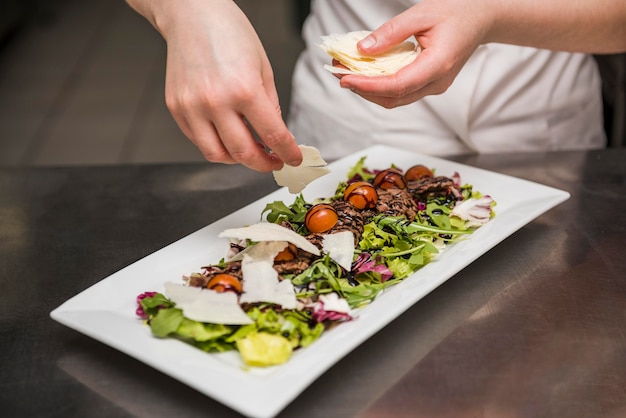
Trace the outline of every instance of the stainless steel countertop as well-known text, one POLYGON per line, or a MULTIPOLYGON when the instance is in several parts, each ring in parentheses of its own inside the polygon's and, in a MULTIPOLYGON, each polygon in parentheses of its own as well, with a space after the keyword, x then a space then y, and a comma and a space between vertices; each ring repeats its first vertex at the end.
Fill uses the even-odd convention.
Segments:
MULTIPOLYGON (((459 162, 553 186, 571 192, 571 199, 531 222, 428 295, 320 377, 279 415, 288 417, 626 417, 626 148, 600 151, 453 157, 459 162)), ((275 190, 271 175, 260 175, 240 167, 203 164, 104 167, 0 168, 0 371, 0 415, 8 417, 225 417, 239 414, 130 357, 52 321, 48 313, 64 301, 125 266, 275 190)))

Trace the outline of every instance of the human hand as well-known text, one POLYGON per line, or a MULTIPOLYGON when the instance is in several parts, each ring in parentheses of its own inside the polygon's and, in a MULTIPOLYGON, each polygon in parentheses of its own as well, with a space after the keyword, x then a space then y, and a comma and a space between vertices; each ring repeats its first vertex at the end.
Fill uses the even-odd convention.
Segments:
POLYGON ((152 20, 167 42, 167 63, 165 97, 168 108, 181 130, 199 149, 208 161, 231 164, 239 163, 258 171, 268 171, 280 169, 284 163, 297 166, 303 157, 282 118, 271 67, 262 45, 250 22, 232 0, 214 0, 207 2, 177 0, 177 2, 152 2, 152 20), (257 133, 262 143, 255 139, 250 127, 257 133))
POLYGON ((476 48, 482 43, 487 32, 489 20, 485 11, 477 12, 473 3, 462 0, 425 0, 383 24, 370 35, 358 44, 359 49, 365 54, 379 54, 413 36, 423 49, 415 61, 391 76, 371 77, 356 75, 339 75, 341 87, 349 89, 366 99, 387 108, 393 108, 414 102, 428 95, 440 94, 446 91, 476 48))

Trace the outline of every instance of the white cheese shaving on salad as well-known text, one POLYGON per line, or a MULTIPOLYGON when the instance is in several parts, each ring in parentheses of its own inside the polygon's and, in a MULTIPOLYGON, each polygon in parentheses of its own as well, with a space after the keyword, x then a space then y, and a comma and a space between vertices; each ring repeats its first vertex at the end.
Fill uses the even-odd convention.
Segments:
POLYGON ((212 290, 171 283, 165 283, 165 295, 176 304, 176 307, 181 309, 185 317, 196 321, 208 323, 232 325, 239 325, 250 324, 254 322, 250 317, 248 317, 239 304, 235 293, 231 292, 227 292, 219 293, 212 290))
POLYGON ((284 241, 263 241, 245 248, 226 260, 229 262, 236 261, 241 261, 246 254, 258 261, 263 260, 271 263, 278 253, 288 246, 288 242, 284 241))
POLYGON ((323 251, 328 254, 331 258, 347 271, 351 270, 352 263, 354 252, 354 234, 350 231, 347 230, 331 234, 327 234, 323 236, 323 251))
POLYGON ((327 166, 326 161, 322 159, 319 151, 315 147, 303 145, 299 145, 303 155, 303 159, 300 165, 296 166, 292 166, 285 164, 282 169, 273 172, 274 179, 279 186, 287 186, 290 193, 295 194, 300 192, 310 183, 314 180, 330 172, 327 166))
POLYGON ((330 311, 349 314, 351 313, 351 309, 346 299, 339 297, 337 293, 333 292, 328 294, 323 294, 319 296, 319 300, 323 305, 323 309, 326 311, 330 311))
POLYGON ((280 305, 285 309, 295 309, 297 305, 297 301, 295 291, 293 285, 290 280, 279 280, 277 271, 273 267, 272 261, 263 260, 256 260, 248 254, 245 254, 242 263, 241 267, 243 278, 243 292, 239 299, 240 303, 270 302, 280 305))
POLYGON ((272 241, 286 241, 305 251, 315 255, 320 255, 319 249, 305 238, 294 231, 277 224, 266 222, 259 222, 259 223, 240 228, 227 229, 217 236, 221 238, 233 238, 241 240, 247 239, 255 242, 272 241))

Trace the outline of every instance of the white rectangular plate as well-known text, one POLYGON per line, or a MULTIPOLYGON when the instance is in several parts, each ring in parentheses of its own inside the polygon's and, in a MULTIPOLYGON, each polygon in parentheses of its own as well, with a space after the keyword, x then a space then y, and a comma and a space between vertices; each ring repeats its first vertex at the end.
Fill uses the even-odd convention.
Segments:
POLYGON ((158 339, 151 336, 149 328, 135 316, 136 296, 145 291, 163 291, 164 282, 181 280, 182 275, 201 270, 200 266, 216 262, 226 254, 227 240, 217 238, 218 233, 225 229, 258 222, 266 204, 280 199, 290 205, 296 197, 283 188, 164 248, 119 271, 65 302, 51 313, 52 319, 132 356, 249 417, 270 417, 277 414, 319 376, 343 357, 434 289, 520 228, 541 214, 569 198, 567 192, 535 183, 436 158, 378 145, 329 164, 331 173, 310 184, 303 193, 306 200, 333 195, 338 182, 344 180, 349 169, 363 156, 367 156, 366 165, 372 168, 386 168, 393 164, 405 169, 415 164, 422 164, 436 169, 437 174, 450 176, 455 172, 460 173, 462 183, 469 183, 484 194, 490 194, 497 202, 496 217, 465 240, 450 246, 434 261, 401 283, 389 289, 371 304, 358 312, 359 320, 346 323, 326 333, 310 347, 297 351, 287 363, 277 367, 244 369, 237 353, 208 354, 182 342, 171 339, 158 339))

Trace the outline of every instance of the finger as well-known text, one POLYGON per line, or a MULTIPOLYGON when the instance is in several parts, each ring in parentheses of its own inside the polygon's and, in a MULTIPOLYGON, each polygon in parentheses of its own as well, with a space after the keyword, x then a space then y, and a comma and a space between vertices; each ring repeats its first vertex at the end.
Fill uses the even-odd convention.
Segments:
POLYGON ((280 108, 277 102, 274 103, 266 96, 261 95, 254 100, 247 102, 245 106, 242 110, 243 114, 263 143, 271 150, 273 154, 286 164, 297 166, 302 162, 302 154, 300 149, 297 145, 295 139, 285 124, 280 112, 280 108))
POLYGON ((205 159, 210 162, 226 164, 236 164, 237 162, 226 148, 215 126, 208 120, 202 120, 202 122, 196 124, 196 129, 193 130, 193 136, 191 140, 196 146, 202 154, 205 159))
POLYGON ((417 101, 421 99, 428 94, 425 92, 419 91, 409 95, 405 96, 401 98, 373 95, 361 92, 355 90, 354 93, 371 102, 379 105, 385 108, 390 109, 398 107, 412 103, 417 101))
POLYGON ((416 19, 415 15, 417 6, 414 7, 398 15, 384 23, 365 38, 358 42, 357 47, 361 52, 373 55, 381 53, 402 42, 416 33, 416 19))
POLYGON ((414 62, 403 68, 395 74, 389 76, 375 77, 369 77, 352 75, 346 76, 340 81, 340 86, 368 96, 376 96, 400 99, 407 97, 422 97, 426 95, 443 93, 449 86, 455 77, 448 71, 448 67, 438 63, 438 57, 429 50, 424 49, 414 62))
MULTIPOLYGON (((341 64, 338 60, 333 58, 331 64, 332 66, 344 69, 348 69, 345 65, 341 64)), ((332 73, 332 75, 333 75, 340 80, 346 74, 336 73, 332 73)))
POLYGON ((257 171, 266 172, 280 169, 284 163, 277 156, 267 152, 264 146, 257 141, 249 127, 245 122, 242 116, 232 112, 220 115, 216 118, 215 127, 222 145, 234 162, 238 163, 257 171))
POLYGON ((418 101, 427 96, 440 94, 446 90, 449 85, 443 83, 439 80, 438 81, 430 83, 420 89, 402 96, 401 97, 393 96, 388 96, 360 91, 356 88, 351 91, 367 100, 389 109, 406 105, 418 101))
POLYGON ((406 105, 417 101, 427 96, 441 94, 445 92, 452 83, 453 78, 444 77, 426 83, 417 88, 412 88, 411 90, 399 88, 390 88, 389 91, 385 90, 381 92, 379 89, 371 89, 355 87, 349 88, 353 93, 357 94, 365 99, 384 107, 388 109, 406 105))
POLYGON ((235 163, 223 145, 212 123, 201 117, 189 120, 182 112, 171 110, 172 115, 179 128, 183 133, 199 150, 207 161, 219 163, 231 164, 235 163), (191 123, 191 120, 196 120, 199 122, 191 123))
POLYGON ((422 74, 418 74, 416 79, 410 79, 397 72, 395 75, 376 77, 372 77, 353 75, 346 75, 340 81, 340 86, 355 92, 371 96, 376 96, 400 99, 411 95, 428 85, 429 81, 425 79, 422 74))
MULTIPOLYGON (((301 150, 297 145, 295 139, 285 124, 282 114, 272 68, 268 65, 263 73, 263 77, 265 89, 269 103, 267 110, 269 110, 272 105, 274 109, 274 121, 270 121, 269 129, 278 128, 283 132, 286 143, 274 144, 272 139, 267 137, 265 129, 268 129, 263 125, 258 125, 256 119, 253 121, 248 120, 254 128, 257 134, 266 146, 271 149, 275 156, 288 165, 297 166, 301 164, 303 156, 301 150)), ((255 102, 252 107, 260 106, 260 109, 264 109, 263 104, 255 102)), ((256 118, 255 114, 249 114, 250 117, 256 118)))

